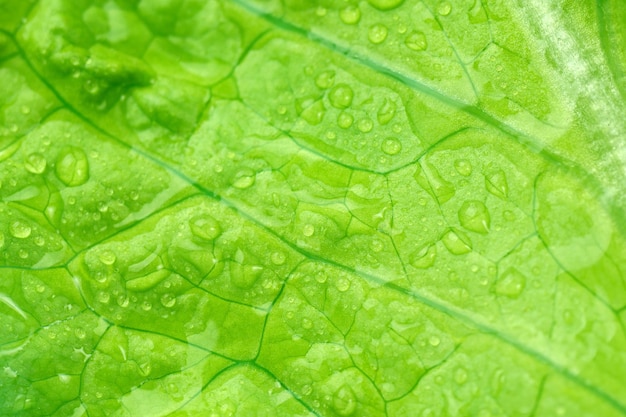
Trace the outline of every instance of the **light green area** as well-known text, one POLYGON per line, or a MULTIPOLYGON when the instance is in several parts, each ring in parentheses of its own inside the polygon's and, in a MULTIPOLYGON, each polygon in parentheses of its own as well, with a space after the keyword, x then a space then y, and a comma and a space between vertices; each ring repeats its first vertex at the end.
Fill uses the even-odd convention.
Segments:
POLYGON ((0 0, 0 415, 23 417, 263 416, 352 417, 476 416, 481 417, 626 416, 626 150, 625 59, 626 7, 620 0, 590 1, 394 0, 340 1, 282 0, 34 1, 0 0))

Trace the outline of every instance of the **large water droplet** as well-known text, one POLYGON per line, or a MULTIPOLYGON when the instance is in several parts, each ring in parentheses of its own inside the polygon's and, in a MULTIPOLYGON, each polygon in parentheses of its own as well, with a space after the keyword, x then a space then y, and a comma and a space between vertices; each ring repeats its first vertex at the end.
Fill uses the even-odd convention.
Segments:
POLYGON ((444 245, 448 250, 451 253, 455 255, 459 255, 467 253, 472 250, 472 245, 470 239, 466 235, 459 231, 450 230, 443 236, 442 241, 444 245))
POLYGON ((354 94, 350 86, 346 84, 339 84, 330 91, 329 95, 329 99, 331 103, 335 108, 342 109, 349 107, 352 103, 353 98, 354 94))
POLYGON ((314 102, 309 106, 303 109, 300 115, 308 124, 313 125, 317 125, 322 122, 326 112, 326 110, 322 101, 319 100, 314 102))
POLYGON ((163 306, 167 308, 171 308, 172 307, 176 304, 176 298, 174 295, 166 293, 167 294, 163 294, 160 298, 160 301, 163 306))
POLYGON ((256 176, 254 171, 246 168, 236 173, 235 177, 233 179, 232 185, 236 188, 240 189, 244 189, 248 188, 254 184, 256 176))
POLYGON ((388 31, 387 27, 381 24, 376 24, 371 26, 368 32, 368 38, 371 42, 375 44, 379 44, 385 41, 387 37, 388 31))
POLYGON ((28 238, 31 234, 32 229, 28 224, 20 220, 16 220, 11 223, 9 227, 9 231, 12 236, 16 238, 23 239, 28 238))
POLYGON ((33 153, 28 155, 24 162, 24 166, 26 170, 32 173, 36 174, 40 174, 44 172, 47 164, 45 158, 42 154, 38 153, 33 153))
POLYGON ((471 175, 472 171, 472 166, 470 162, 468 160, 464 159, 459 159, 454 162, 454 166, 456 170, 459 174, 463 176, 467 176, 471 175))
POLYGON ((338 291, 343 292, 347 291, 350 288, 351 284, 350 280, 344 277, 341 277, 343 278, 339 278, 336 282, 335 285, 338 291))
POLYGON ((522 292, 525 287, 526 283, 526 277, 520 272, 516 269, 507 269, 503 274, 498 280, 495 287, 496 294, 506 296, 510 298, 518 298, 522 292))
POLYGON ((332 407, 337 414, 341 416, 351 416, 356 410, 357 403, 355 395, 351 388, 347 385, 343 385, 333 394, 332 401, 332 407))
POLYGON ((205 241, 211 241, 217 238, 221 233, 221 229, 219 224, 217 220, 213 217, 207 214, 204 214, 193 217, 189 222, 190 229, 193 235, 198 238, 205 241))
POLYGON ((436 257, 436 248, 434 245, 430 245, 418 250, 411 254, 409 258, 409 262, 413 267, 421 269, 425 269, 430 267, 434 264, 436 257))
POLYGON ((368 0, 368 3, 374 7, 380 10, 390 10, 397 7, 401 4, 402 4, 404 0, 368 0))
POLYGON ((401 142, 398 139, 391 137, 384 140, 381 146, 381 150, 385 153, 389 155, 394 155, 398 154, 401 150, 402 146, 401 142))
POLYGON ((501 170, 497 170, 487 174, 485 177, 485 185, 488 192, 504 200, 508 195, 508 186, 505 173, 501 170))
POLYGON ((488 209, 482 202, 474 200, 466 201, 461 207, 458 212, 458 216, 460 223, 465 229, 479 233, 484 234, 488 233, 490 226, 490 215, 488 209))
POLYGON ((339 16, 343 23, 351 25, 357 24, 361 17, 361 12, 358 6, 347 6, 339 12, 339 16))
POLYGON ((416 51, 424 51, 427 47, 427 41, 426 37, 424 33, 420 31, 414 31, 409 34, 405 40, 405 45, 410 49, 416 51))
POLYGON ((89 178, 89 163, 86 155, 82 149, 74 147, 65 147, 60 152, 56 160, 55 167, 55 171, 58 178, 67 186, 76 186, 84 184, 89 178))
POLYGON ((446 16, 450 14, 452 10, 452 8, 451 4, 447 1, 443 1, 438 5, 437 9, 437 12, 442 16, 446 16))

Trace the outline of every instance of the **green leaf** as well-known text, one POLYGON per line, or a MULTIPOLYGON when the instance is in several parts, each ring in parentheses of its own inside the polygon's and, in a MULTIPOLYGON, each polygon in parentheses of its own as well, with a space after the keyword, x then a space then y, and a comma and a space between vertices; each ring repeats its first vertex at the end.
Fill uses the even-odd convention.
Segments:
POLYGON ((0 415, 24 417, 185 416, 479 416, 626 416, 626 28, 626 5, 620 1, 407 0, 327 1, 294 0, 0 1, 0 415))

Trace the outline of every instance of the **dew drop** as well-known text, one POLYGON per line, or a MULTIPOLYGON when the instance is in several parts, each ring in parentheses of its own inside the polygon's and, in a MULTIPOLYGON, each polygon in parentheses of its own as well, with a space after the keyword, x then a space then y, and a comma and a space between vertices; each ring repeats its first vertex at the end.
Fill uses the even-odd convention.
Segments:
POLYGON ((347 129, 352 126, 354 120, 353 116, 347 113, 343 112, 339 114, 337 121, 338 126, 342 128, 343 129, 347 129))
POLYGON ((231 274, 230 278, 233 285, 239 288, 245 289, 250 288, 257 282, 263 271, 263 267, 259 265, 255 265, 241 264, 237 262, 232 262, 230 266, 230 270, 231 274))
POLYGON ((105 250, 98 255, 98 259, 104 264, 106 265, 110 265, 114 264, 116 260, 116 256, 114 252, 110 250, 105 250))
POLYGON ((234 178, 232 184, 235 188, 242 189, 246 189, 253 185, 255 181, 255 172, 250 169, 245 169, 238 172, 237 173, 234 178))
POLYGON ((420 31, 413 31, 406 37, 405 41, 405 45, 410 49, 416 51, 422 51, 426 50, 427 46, 427 42, 426 37, 424 33, 420 31))
POLYGON ((390 10, 397 7, 401 4, 402 4, 404 0, 368 0, 368 3, 373 6, 373 7, 383 11, 388 10, 390 10))
POLYGON ((359 121, 357 127, 362 133, 366 133, 370 132, 373 128, 373 122, 369 118, 365 118, 360 120, 359 121))
POLYGON ((450 230, 443 236, 442 241, 444 245, 448 250, 451 253, 455 255, 459 255, 467 253, 472 250, 472 246, 471 242, 468 237, 459 231, 450 230))
POLYGON ((310 224, 307 224, 303 226, 303 228, 302 232, 305 237, 309 237, 313 235, 315 231, 315 230, 314 226, 310 224))
POLYGON ((468 230, 479 233, 484 234, 488 233, 490 226, 490 215, 488 209, 482 202, 474 200, 466 201, 461 207, 458 212, 458 216, 461 226, 468 230))
POLYGON ((20 249, 18 252, 18 256, 22 259, 27 259, 29 257, 29 253, 25 250, 24 249, 20 249))
POLYGON ((55 171, 58 178, 67 186, 78 186, 86 183, 89 178, 89 163, 86 155, 82 149, 68 146, 61 150, 56 160, 55 167, 55 171))
POLYGON ((318 87, 322 89, 327 89, 333 86, 334 83, 335 73, 336 72, 328 70, 330 71, 325 71, 319 74, 316 78, 315 82, 318 87))
POLYGON ((346 278, 339 278, 336 283, 336 287, 338 291, 343 292, 347 291, 350 287, 351 285, 350 280, 349 280, 346 278))
POLYGON ((25 105, 21 107, 21 113, 25 115, 30 114, 31 110, 28 106, 25 105))
POLYGON ((435 335, 434 335, 430 337, 428 341, 431 346, 435 347, 439 346, 441 341, 439 337, 435 335))
POLYGON ((454 377, 455 382, 460 385, 464 384, 467 381, 468 377, 467 371, 463 368, 461 367, 456 370, 454 377))
POLYGON ((318 100, 318 101, 314 102, 303 110, 300 115, 308 124, 313 125, 317 125, 322 122, 326 112, 326 110, 322 101, 318 100))
POLYGON ((329 94, 329 101, 335 108, 340 109, 344 109, 350 106, 352 103, 354 95, 353 91, 349 85, 345 84, 338 84, 337 86, 333 87, 329 94))
POLYGON ((189 222, 190 230, 193 235, 198 238, 205 241, 211 241, 217 238, 221 233, 221 229, 219 224, 217 220, 213 217, 207 214, 204 214, 193 217, 189 222))
POLYGON ((381 24, 376 24, 371 26, 368 32, 368 40, 374 44, 380 44, 385 41, 387 37, 388 31, 387 27, 381 24))
POLYGON ((420 269, 425 269, 430 267, 434 264, 436 257, 436 248, 434 245, 430 245, 416 251, 409 257, 409 263, 414 267, 420 269))
POLYGON ((304 318, 303 320, 302 318, 302 327, 305 329, 311 329, 313 326, 313 322, 309 319, 308 318, 304 318))
POLYGON ((351 388, 347 385, 343 385, 333 394, 332 399, 332 408, 338 415, 343 416, 349 416, 353 415, 356 410, 357 404, 356 398, 354 393, 351 388))
POLYGON ((503 273, 502 277, 497 281, 495 288, 496 294, 505 296, 513 299, 518 298, 524 289, 526 284, 526 277, 520 272, 516 269, 512 268, 514 269, 509 269, 503 273))
POLYGON ((437 12, 442 16, 446 16, 450 14, 452 10, 452 8, 451 4, 447 1, 443 1, 438 5, 437 12))
POLYGON ((508 195, 508 186, 506 177, 505 173, 501 170, 497 170, 487 174, 485 177, 485 185, 488 192, 504 200, 508 195))
POLYGON ((377 115, 377 119, 380 125, 385 125, 392 120, 396 113, 397 107, 395 102, 389 99, 385 99, 382 105, 379 109, 377 115))
POLYGON ((130 301, 127 295, 121 295, 117 297, 116 301, 119 306, 123 308, 127 307, 128 306, 130 301))
POLYGON ((459 159, 454 162, 454 166, 457 172, 461 175, 466 177, 472 174, 472 167, 470 162, 468 160, 464 159, 459 159))
POLYGON ((167 308, 171 308, 172 307, 176 304, 176 298, 174 295, 166 293, 167 294, 163 294, 160 298, 160 301, 163 306, 167 308))
POLYGON ((38 284, 35 288, 36 292, 41 294, 42 293, 45 291, 45 286, 41 284, 38 284))
POLYGON ((284 264, 286 260, 286 256, 284 252, 276 251, 271 254, 270 257, 271 262, 276 265, 282 265, 284 264))
POLYGON ((398 139, 391 137, 384 140, 381 146, 381 150, 385 153, 389 155, 394 155, 398 154, 401 150, 402 149, 402 145, 398 139))
POLYGON ((142 301, 141 308, 145 311, 150 311, 152 308, 152 304, 148 301, 144 301, 143 303, 142 301))
POLYGON ((83 339, 86 337, 86 333, 84 329, 78 328, 74 331, 75 336, 79 339, 83 339))
POLYGON ((12 236, 19 239, 23 239, 28 238, 31 234, 32 229, 29 225, 20 220, 16 220, 11 223, 9 227, 9 231, 12 236))
POLYGON ((45 245, 45 240, 42 236, 38 236, 34 238, 34 242, 37 246, 41 247, 45 245))
POLYGON ((319 283, 325 283, 328 279, 328 278, 327 274, 323 271, 318 271, 315 275, 315 280, 319 283))
POLYGON ((33 153, 28 155, 24 162, 24 166, 26 170, 34 174, 40 174, 44 172, 47 164, 45 158, 42 154, 38 153, 33 153))
POLYGON ((342 22, 349 25, 353 25, 358 23, 361 17, 361 13, 360 9, 356 6, 347 6, 339 12, 339 16, 342 22))
POLYGON ((97 301, 101 303, 106 304, 109 302, 110 298, 110 294, 107 292, 102 291, 97 294, 97 301))

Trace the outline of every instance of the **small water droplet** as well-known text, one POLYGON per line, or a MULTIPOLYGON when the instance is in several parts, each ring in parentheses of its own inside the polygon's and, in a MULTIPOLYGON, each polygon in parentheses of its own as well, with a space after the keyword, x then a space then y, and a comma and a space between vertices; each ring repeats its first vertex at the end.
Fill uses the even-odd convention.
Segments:
POLYGON ((44 172, 47 164, 45 158, 42 154, 38 153, 33 153, 28 155, 24 162, 24 166, 26 170, 34 174, 40 174, 44 172))
POLYGON ((302 232, 305 237, 309 237, 313 235, 315 231, 315 229, 313 225, 309 224, 305 224, 303 227, 303 228, 302 232))
POLYGON ((32 229, 29 225, 24 222, 20 220, 15 220, 10 224, 9 229, 10 234, 14 237, 19 239, 23 239, 28 238, 31 234, 32 229))
POLYGON ((276 265, 282 265, 284 264, 286 260, 286 256, 284 252, 276 251, 271 254, 270 258, 272 263, 276 265))
POLYGON ((84 329, 80 328, 76 328, 74 332, 75 336, 79 339, 83 339, 86 337, 86 333, 84 329))
POLYGON ((358 23, 361 17, 361 12, 358 6, 347 6, 338 13, 342 22, 349 25, 353 25, 358 23))
POLYGON ((452 10, 452 8, 451 4, 447 1, 443 1, 438 5, 437 12, 442 16, 446 16, 450 14, 452 10))
POLYGON ((255 180, 255 172, 250 169, 243 169, 236 174, 233 180, 232 185, 236 188, 240 189, 244 189, 248 188, 254 184, 255 180))
POLYGON ((55 162, 55 172, 58 178, 68 187, 78 186, 86 183, 89 178, 89 165, 87 157, 84 151, 80 148, 68 146, 61 150, 55 162))
POLYGON ((379 109, 377 115, 377 119, 380 125, 385 125, 391 121, 395 115, 397 107, 395 102, 386 98, 383 103, 379 109))
POLYGON ((152 303, 151 303, 148 301, 144 301, 143 303, 142 301, 141 308, 145 311, 150 311, 152 308, 152 303))
POLYGON ((124 308, 128 306, 130 301, 127 295, 119 295, 116 300, 117 304, 121 307, 124 308))
POLYGON ((455 255, 459 255, 467 253, 472 250, 472 245, 470 239, 464 234, 459 231, 450 230, 443 236, 442 241, 444 245, 448 250, 451 253, 455 255))
POLYGON ((464 368, 460 367, 456 370, 454 377, 455 382, 460 385, 464 384, 467 380, 468 378, 468 374, 467 372, 464 368))
POLYGON ((339 415, 345 417, 353 415, 356 410, 357 406, 357 401, 354 393, 351 388, 347 385, 343 385, 333 394, 332 399, 332 407, 335 412, 339 415))
POLYGON ((352 104, 354 93, 350 86, 346 84, 339 84, 332 88, 329 94, 329 101, 335 108, 340 109, 344 109, 348 107, 352 104))
POLYGON ((306 318, 303 318, 302 321, 302 327, 305 329, 310 329, 313 327, 313 323, 310 319, 306 318))
POLYGON ((101 303, 106 304, 108 303, 110 299, 110 295, 108 292, 102 291, 97 294, 97 301, 101 303))
POLYGON ((488 192, 504 200, 508 195, 508 186, 505 173, 501 170, 497 170, 487 174, 485 177, 485 185, 488 192))
POLYGON ((421 269, 425 269, 430 267, 434 264, 436 257, 436 248, 433 244, 420 249, 414 252, 409 258, 409 262, 413 267, 421 269))
POLYGON ((387 27, 381 24, 376 24, 371 26, 368 32, 368 40, 374 44, 380 44, 385 41, 387 37, 388 31, 387 27))
POLYGON ((352 115, 351 115, 347 113, 343 112, 339 114, 337 121, 338 126, 342 128, 343 129, 347 129, 352 126, 353 122, 354 119, 352 115))
POLYGON ((466 201, 461 207, 458 212, 458 216, 461 226, 468 230, 483 234, 489 233, 490 223, 490 215, 488 209, 482 202, 474 200, 470 201, 466 201))
POLYGON ((357 127, 362 133, 366 133, 370 132, 373 128, 373 124, 372 120, 368 118, 364 118, 364 119, 359 120, 357 127))
POLYGON ((108 265, 112 265, 116 260, 116 256, 114 252, 110 250, 105 250, 98 255, 98 258, 103 264, 108 265))
POLYGON ((325 7, 324 7, 321 6, 316 9, 316 15, 320 17, 322 17, 326 15, 328 11, 325 7))
POLYGON ((338 279, 336 283, 336 287, 338 291, 343 292, 347 291, 350 288, 351 284, 350 280, 342 277, 343 278, 338 279))
POLYGON ((215 239, 221 235, 221 229, 219 224, 217 220, 213 217, 207 214, 202 214, 192 218, 189 222, 190 229, 192 234, 196 237, 202 240, 207 241, 211 241, 215 239))
POLYGON ((518 298, 524 289, 526 284, 526 277, 520 272, 516 269, 512 268, 505 271, 502 276, 498 280, 495 287, 496 294, 505 296, 513 299, 518 298))
POLYGON ((29 257, 29 253, 25 250, 24 249, 20 249, 18 252, 18 256, 22 259, 27 259, 29 257))
POLYGON ((416 51, 422 51, 426 50, 427 46, 427 41, 426 37, 424 33, 420 31, 413 31, 406 37, 405 41, 405 45, 410 49, 416 51))
POLYGON ((400 141, 396 138, 391 137, 384 140, 381 146, 381 148, 383 152, 389 155, 394 155, 398 154, 401 150, 402 149, 402 145, 400 141))
POLYGON ((328 275, 323 271, 318 271, 315 275, 315 280, 320 283, 324 283, 327 281, 328 277, 328 275))
POLYGON ((461 175, 466 177, 472 174, 472 166, 470 162, 468 160, 464 159, 459 159, 454 162, 454 166, 457 172, 461 175))
POLYGON ((387 11, 385 10, 390 10, 397 7, 401 4, 402 4, 404 0, 368 0, 368 3, 374 7, 380 10, 387 11))
POLYGON ((30 107, 26 106, 27 105, 23 105, 21 108, 21 110, 22 114, 26 115, 30 113, 31 111, 30 107))
POLYGON ((333 86, 334 82, 335 74, 335 72, 330 70, 329 71, 325 71, 319 74, 316 78, 315 82, 318 87, 322 89, 327 89, 333 86))
POLYGON ((34 242, 37 246, 41 247, 45 244, 45 240, 42 236, 38 236, 34 238, 34 242))
POLYGON ((173 307, 176 303, 176 298, 174 295, 165 293, 167 294, 163 294, 160 298, 160 301, 163 306, 167 308, 169 308, 173 307))
POLYGON ((430 337, 428 341, 431 346, 435 347, 439 346, 441 341, 439 337, 435 335, 434 335, 430 337))

